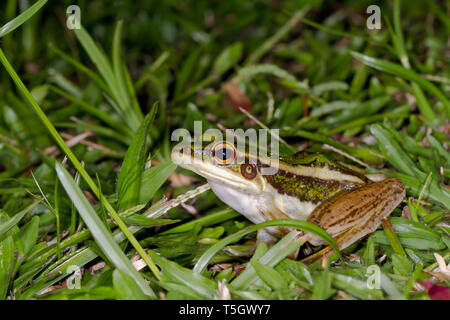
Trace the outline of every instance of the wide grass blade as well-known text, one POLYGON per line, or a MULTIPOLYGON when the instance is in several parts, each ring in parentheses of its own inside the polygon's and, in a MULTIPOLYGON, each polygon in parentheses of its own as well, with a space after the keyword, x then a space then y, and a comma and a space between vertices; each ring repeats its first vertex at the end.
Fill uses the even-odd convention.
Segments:
MULTIPOLYGON (((291 232, 287 235, 277 243, 260 257, 257 257, 257 253, 256 251, 252 259, 257 260, 262 264, 270 267, 274 267, 281 261, 294 251, 300 247, 304 243, 298 242, 292 242, 295 236, 295 232, 291 232)), ((241 290, 249 289, 252 284, 254 284, 258 277, 258 274, 253 266, 249 265, 241 274, 232 281, 231 286, 234 289, 243 289, 241 290)))
POLYGON ((0 241, 0 296, 0 300, 4 300, 7 294, 11 276, 12 276, 12 271, 14 266, 15 254, 14 250, 15 246, 14 245, 14 241, 12 236, 8 236, 0 241))
POLYGON ((217 285, 211 280, 189 269, 182 267, 176 263, 166 259, 150 251, 150 255, 155 262, 161 267, 163 276, 164 278, 163 283, 168 281, 177 283, 188 287, 195 292, 205 298, 211 299, 215 297, 217 289, 217 285))
POLYGON ((27 21, 38 11, 46 4, 48 0, 38 0, 37 2, 30 7, 15 18, 4 25, 0 28, 0 38, 1 38, 9 33, 13 31, 27 21))
POLYGON ((386 129, 381 125, 375 124, 370 127, 371 134, 372 133, 379 143, 380 149, 383 153, 388 159, 391 164, 400 171, 408 174, 412 176, 416 176, 416 172, 414 170, 416 167, 414 163, 411 159, 402 149, 398 143, 394 139, 387 129, 386 129))
POLYGON ((6 234, 9 231, 21 221, 24 216, 35 208, 39 203, 39 201, 36 201, 31 204, 19 212, 14 215, 13 217, 6 221, 0 224, 0 239, 2 239, 6 234))
POLYGON ((141 184, 140 189, 139 202, 143 203, 150 200, 154 196, 156 192, 164 183, 177 167, 178 166, 170 160, 166 162, 150 168, 144 171, 142 174, 141 184))
POLYGON ((274 290, 286 288, 287 284, 283 277, 275 270, 272 268, 259 262, 256 260, 251 260, 251 262, 250 262, 256 273, 264 282, 265 283, 274 290))
POLYGON ((125 120, 132 130, 136 130, 139 126, 141 121, 129 102, 129 99, 124 92, 114 71, 104 52, 96 45, 94 41, 84 28, 74 30, 75 34, 90 57, 97 67, 104 80, 110 89, 110 91, 121 112, 121 117, 125 120))
POLYGON ((150 297, 156 298, 156 296, 151 288, 146 283, 139 273, 131 263, 115 241, 113 237, 108 231, 90 203, 68 172, 56 161, 55 167, 58 177, 61 183, 74 204, 83 220, 91 232, 92 235, 103 252, 114 265, 128 275, 133 278, 144 294, 148 295, 150 297))
POLYGON ((113 283, 116 294, 119 299, 124 300, 146 300, 149 298, 143 294, 139 287, 136 283, 133 278, 129 276, 126 272, 121 271, 120 269, 116 269, 113 273, 113 283))
POLYGON ((118 179, 117 188, 117 192, 119 200, 119 210, 122 211, 138 204, 139 200, 141 184, 142 173, 144 169, 144 163, 146 159, 148 148, 147 138, 149 128, 155 116, 157 108, 157 103, 155 103, 152 108, 151 112, 147 115, 142 123, 135 133, 124 159, 118 179))

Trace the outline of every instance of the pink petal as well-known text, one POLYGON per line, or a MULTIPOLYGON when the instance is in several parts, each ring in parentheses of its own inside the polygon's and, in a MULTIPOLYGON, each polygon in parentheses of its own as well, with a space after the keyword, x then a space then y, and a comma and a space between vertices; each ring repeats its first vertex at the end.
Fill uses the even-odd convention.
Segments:
POLYGON ((424 287, 428 290, 429 297, 433 300, 450 300, 450 288, 442 286, 435 285, 432 281, 428 280, 423 283, 424 287))

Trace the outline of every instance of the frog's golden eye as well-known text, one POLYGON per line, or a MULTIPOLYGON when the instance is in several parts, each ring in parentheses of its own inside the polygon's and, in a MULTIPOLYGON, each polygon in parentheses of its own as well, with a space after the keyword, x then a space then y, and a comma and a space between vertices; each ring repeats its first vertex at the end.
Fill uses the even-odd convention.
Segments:
POLYGON ((240 169, 241 173, 245 178, 250 180, 255 178, 257 174, 257 169, 255 164, 249 163, 245 163, 241 165, 240 169))
POLYGON ((216 163, 220 165, 227 165, 232 164, 236 156, 236 154, 234 146, 224 142, 225 143, 220 143, 215 146, 212 150, 212 155, 216 163))

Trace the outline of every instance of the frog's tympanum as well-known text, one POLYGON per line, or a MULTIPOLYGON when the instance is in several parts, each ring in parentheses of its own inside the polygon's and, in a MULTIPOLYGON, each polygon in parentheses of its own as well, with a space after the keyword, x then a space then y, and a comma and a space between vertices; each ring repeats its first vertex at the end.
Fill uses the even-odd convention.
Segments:
MULTIPOLYGON (((237 149, 227 142, 220 142, 209 148, 200 148, 188 147, 172 154, 172 158, 177 164, 202 176, 208 181, 213 192, 224 202, 254 223, 260 223, 271 219, 288 218, 306 220, 323 228, 333 237, 341 250, 370 233, 374 232, 381 222, 385 218, 398 206, 405 196, 405 188, 400 180, 392 178, 376 182, 371 181, 365 176, 353 171, 322 154, 301 152, 289 157, 280 157, 274 174, 262 175, 261 171, 272 164, 264 159, 246 152, 239 164, 237 160, 237 149)), ((282 228, 270 227, 258 235, 258 241, 272 242, 288 231, 282 228)), ((326 244, 321 238, 311 235, 307 238, 312 245, 326 244)))

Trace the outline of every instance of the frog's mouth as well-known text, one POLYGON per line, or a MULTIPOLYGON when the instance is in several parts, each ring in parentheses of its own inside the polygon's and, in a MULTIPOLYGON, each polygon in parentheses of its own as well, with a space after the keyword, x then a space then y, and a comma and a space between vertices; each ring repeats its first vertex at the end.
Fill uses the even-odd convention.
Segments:
POLYGON ((204 155, 200 152, 196 152, 188 148, 187 150, 173 151, 171 156, 174 163, 183 168, 194 172, 208 180, 217 183, 223 184, 236 190, 239 190, 243 192, 257 194, 261 193, 263 189, 263 180, 258 178, 258 177, 252 180, 245 179, 234 166, 223 166, 213 163, 210 159, 208 155, 204 155))

